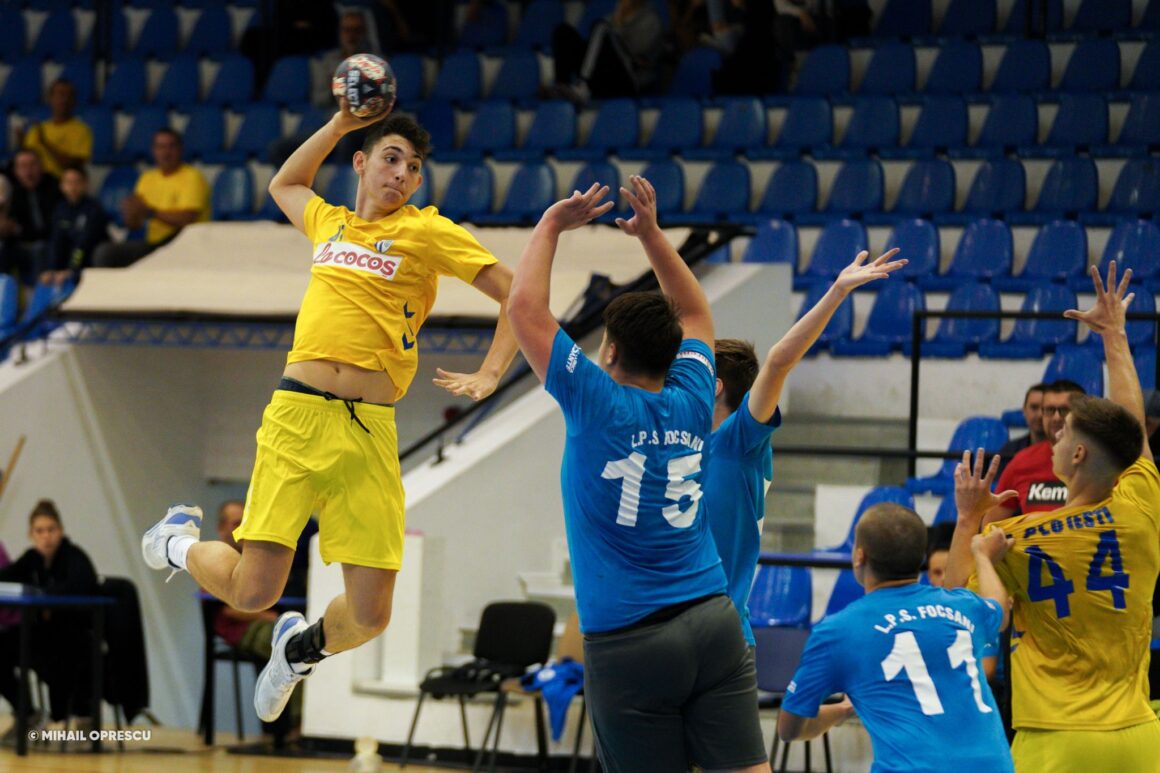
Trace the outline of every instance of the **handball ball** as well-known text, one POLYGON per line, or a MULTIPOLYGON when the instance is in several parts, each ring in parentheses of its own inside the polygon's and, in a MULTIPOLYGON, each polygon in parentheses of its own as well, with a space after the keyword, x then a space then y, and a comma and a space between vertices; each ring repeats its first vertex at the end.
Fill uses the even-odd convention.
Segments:
POLYGON ((347 58, 336 69, 332 82, 332 92, 337 99, 345 97, 351 113, 359 118, 366 119, 378 117, 392 109, 396 98, 396 83, 393 71, 385 60, 372 54, 360 53, 347 58))

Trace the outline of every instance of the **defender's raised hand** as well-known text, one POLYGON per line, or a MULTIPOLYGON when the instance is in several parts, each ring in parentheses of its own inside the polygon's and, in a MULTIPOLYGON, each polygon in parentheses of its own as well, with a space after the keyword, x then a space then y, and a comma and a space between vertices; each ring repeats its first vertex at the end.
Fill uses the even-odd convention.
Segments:
POLYGON ((609 211, 615 205, 612 200, 601 202, 609 191, 608 185, 602 186, 598 183, 594 183, 586 192, 576 191, 569 197, 553 204, 543 215, 542 222, 550 223, 560 232, 574 229, 584 225, 609 211))
POLYGON ((1132 275, 1131 269, 1126 270, 1120 282, 1116 284, 1117 267, 1115 261, 1111 261, 1108 268, 1106 285, 1101 281, 1097 267, 1092 266, 1090 271, 1096 295, 1096 303, 1087 311, 1071 310, 1064 311, 1064 317, 1085 323, 1092 331, 1102 334, 1108 331, 1123 330, 1125 326, 1127 308, 1134 298, 1134 293, 1127 293, 1132 275))
POLYGON ((985 450, 979 447, 972 466, 971 451, 964 451, 962 460, 956 467, 954 475, 955 483, 955 499, 960 522, 968 521, 973 522, 976 530, 984 514, 994 507, 1013 497, 1019 496, 1016 490, 1009 490, 996 494, 990 489, 997 474, 1000 457, 995 454, 984 475, 985 450))
POLYGON ((633 217, 627 220, 618 217, 615 222, 620 229, 627 234, 638 237, 658 227, 656 204, 656 191, 648 180, 638 175, 630 176, 632 191, 622 186, 619 191, 629 202, 634 212, 633 217))
POLYGON ((866 250, 858 253, 853 262, 841 271, 834 283, 835 288, 844 294, 848 293, 861 286, 873 281, 886 278, 892 273, 902 268, 909 262, 905 259, 890 260, 899 253, 899 248, 894 248, 880 256, 870 263, 866 263, 869 254, 866 250))

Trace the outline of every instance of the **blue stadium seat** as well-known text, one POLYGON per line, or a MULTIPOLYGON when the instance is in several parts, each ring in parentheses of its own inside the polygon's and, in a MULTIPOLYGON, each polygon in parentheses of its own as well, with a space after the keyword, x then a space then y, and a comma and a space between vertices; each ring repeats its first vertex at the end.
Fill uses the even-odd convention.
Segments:
POLYGON ((1010 10, 1004 29, 1005 34, 1020 37, 1025 36, 1029 31, 1041 31, 1049 33, 1054 33, 1062 31, 1064 14, 1062 0, 1046 0, 1047 12, 1045 18, 1041 11, 1041 0, 1032 3, 1015 2, 1011 3, 1010 10), (1026 14, 1029 6, 1031 13, 1030 19, 1026 14), (1030 21, 1030 30, 1027 25, 1030 21))
POLYGON ((1031 146, 1037 142, 1038 126, 1038 112, 1034 100, 1025 95, 1008 94, 994 97, 975 143, 970 147, 949 151, 950 157, 982 158, 997 157, 1012 153, 1019 147, 1031 146))
POLYGON ((964 100, 957 96, 936 96, 924 99, 922 110, 908 139, 905 146, 897 149, 883 148, 880 154, 884 158, 928 158, 933 155, 944 154, 951 148, 966 146, 968 120, 967 107, 964 100))
POLYGON ((12 108, 20 110, 41 104, 43 97, 41 63, 26 59, 19 61, 11 67, 0 93, 0 110, 6 110, 12 108))
POLYGON ((1144 30, 1160 31, 1160 0, 1149 0, 1146 5, 1143 13, 1137 25, 1137 29, 1144 30))
POLYGON ((498 212, 491 214, 478 214, 473 216, 473 221, 480 223, 512 223, 533 224, 538 221, 543 213, 556 199, 556 177, 551 167, 542 161, 522 165, 518 168, 509 185, 505 199, 498 212))
POLYGON ((598 218, 596 222, 613 222, 624 209, 626 205, 619 201, 620 176, 616 165, 606 160, 601 159, 587 162, 577 171, 568 190, 575 190, 586 191, 594 182, 609 186, 610 197, 617 200, 617 205, 609 212, 598 218))
POLYGON ((616 0, 590 0, 584 4, 584 11, 577 25, 577 29, 584 38, 588 38, 594 25, 601 20, 607 17, 615 10, 616 0))
POLYGON ((1060 345, 1050 359, 1043 374, 1042 383, 1049 383, 1062 379, 1073 381, 1083 387, 1086 393, 1093 396, 1102 397, 1104 393, 1103 367, 1099 355, 1093 347, 1078 345, 1060 345))
POLYGON ((882 96, 862 97, 853 101, 854 109, 844 134, 839 143, 836 151, 819 152, 815 154, 818 158, 835 157, 851 157, 871 154, 882 148, 891 148, 897 146, 899 138, 899 119, 897 106, 893 98, 882 96))
POLYGON ((929 34, 931 30, 932 9, 930 0, 888 0, 877 19, 873 32, 875 37, 911 38, 929 34))
POLYGON ((1084 275, 1087 267, 1087 234, 1085 228, 1075 221, 1067 220, 1055 220, 1044 225, 1034 238, 1022 273, 1016 277, 996 276, 993 281, 997 289, 1003 292, 1026 292, 1036 285, 1046 282, 1071 282, 1084 275))
POLYGON ((953 222, 968 222, 974 219, 1021 212, 1024 206, 1026 185, 1025 172, 1021 163, 1017 160, 1005 158, 996 158, 982 164, 977 170, 961 212, 943 219, 953 222))
POLYGON ((1121 69, 1119 41, 1108 38, 1087 38, 1078 42, 1069 59, 1058 88, 1062 91, 1110 91, 1118 89, 1121 69))
POLYGON ((198 61, 192 56, 183 54, 176 57, 168 65, 153 99, 153 104, 186 111, 199 103, 199 92, 200 70, 198 61))
POLYGON ((827 604, 823 617, 836 614, 865 595, 864 589, 858 582, 852 570, 844 569, 839 571, 838 576, 827 604))
POLYGON ((1120 171, 1105 211, 1104 221, 1113 224, 1126 215, 1147 218, 1160 214, 1160 165, 1155 157, 1129 158, 1120 171))
POLYGON ((660 110, 655 128, 652 135, 643 147, 629 148, 622 148, 619 154, 622 159, 635 160, 653 160, 666 158, 676 151, 701 146, 703 117, 700 104, 694 99, 687 97, 672 97, 660 100, 660 110))
POLYGON ((785 263, 795 270, 798 256, 798 238, 796 229, 790 222, 774 218, 762 220, 757 226, 757 230, 742 256, 741 262, 764 263, 785 263))
POLYGON ((756 97, 735 97, 722 100, 722 114, 713 139, 707 147, 685 149, 681 154, 685 159, 722 161, 731 159, 738 155, 747 155, 750 148, 757 148, 765 145, 766 131, 765 108, 756 97))
POLYGON ((1095 210, 1098 198, 1098 182, 1096 165, 1092 159, 1084 157, 1068 157, 1054 160, 1041 186, 1039 196, 1032 210, 1025 214, 1014 213, 1009 217, 1014 222, 1042 223, 1061 217, 1073 217, 1077 214, 1095 210))
MULTIPOLYGON (((817 340, 808 351, 806 355, 813 355, 820 351, 830 349, 835 342, 848 340, 852 337, 854 298, 850 298, 847 302, 842 303, 836 310, 817 340)), ((832 283, 824 280, 806 287, 802 304, 799 308, 797 316, 799 320, 818 303, 828 290, 832 283)))
POLYGON ((794 159, 815 148, 825 148, 831 145, 833 136, 833 126, 830 103, 822 97, 803 96, 791 99, 776 139, 771 147, 753 147, 747 150, 746 155, 752 159, 794 159))
POLYGON ((842 544, 825 549, 829 551, 851 553, 855 542, 856 528, 861 518, 867 510, 876 505, 891 502, 914 510, 915 504, 913 496, 907 489, 900 486, 877 486, 870 489, 864 496, 857 507, 846 537, 842 544))
POLYGON ((488 98, 524 101, 535 101, 540 85, 539 58, 529 50, 513 49, 506 52, 493 86, 488 98))
POLYGON ((867 320, 865 329, 857 340, 837 341, 832 345, 831 350, 835 356, 884 356, 894 351, 909 351, 911 347, 913 318, 913 313, 926 309, 922 291, 914 285, 904 282, 886 282, 881 284, 867 320))
POLYGON ((772 217, 781 217, 789 219, 813 214, 817 208, 818 190, 817 171, 812 163, 798 160, 781 164, 771 175, 751 220, 758 221, 772 217))
POLYGON ((224 57, 218 62, 219 66, 206 94, 205 103, 241 109, 249 106, 254 96, 254 69, 250 60, 240 55, 231 54, 224 57))
POLYGON ((285 56, 276 61, 267 78, 262 94, 263 101, 293 108, 304 107, 310 103, 311 73, 308 59, 303 56, 285 56))
POLYGON ((957 509, 954 497, 953 495, 946 495, 940 502, 931 526, 937 526, 943 524, 953 524, 957 522, 957 509))
POLYGON ((247 220, 252 218, 254 207, 254 181, 251 171, 242 165, 238 167, 227 167, 221 170, 215 179, 212 190, 212 220, 247 220))
POLYGON ((670 216, 681 212, 684 199, 684 172, 679 163, 671 159, 664 159, 649 163, 640 174, 652 183, 657 193, 656 204, 658 216, 665 220, 670 216))
POLYGON ((0 6, 0 51, 5 52, 5 59, 17 60, 27 48, 26 35, 26 25, 21 11, 15 4, 0 6))
POLYGON ((963 281, 988 281, 997 276, 1010 275, 1013 259, 1013 242, 1010 229, 1002 220, 980 219, 969 223, 964 230, 946 273, 942 275, 919 277, 919 283, 925 290, 951 290, 963 281))
POLYGON ((232 50, 232 25, 229 13, 224 5, 210 4, 203 8, 194 24, 186 45, 186 51, 197 56, 216 56, 232 50))
POLYGON ((815 48, 810 52, 798 72, 796 82, 792 89, 794 95, 832 96, 850 91, 850 63, 848 51, 845 47, 831 44, 826 44, 815 48))
POLYGON ((1138 347, 1133 356, 1137 373, 1140 378, 1142 389, 1157 389, 1157 350, 1153 347, 1138 347))
POLYGON ((93 140, 91 161, 95 164, 107 164, 113 159, 115 137, 113 112, 109 107, 101 105, 82 107, 78 112, 78 116, 91 128, 93 140))
POLYGON ((908 260, 908 264, 898 271, 897 275, 908 280, 915 280, 922 276, 936 274, 938 269, 940 257, 940 238, 938 230, 930 221, 916 218, 898 220, 888 237, 883 249, 887 251, 897 247, 900 251, 899 257, 908 260))
POLYGON ((540 50, 545 51, 551 48, 553 30, 564 21, 564 8, 560 0, 533 0, 524 7, 514 43, 515 49, 540 50))
MULTIPOLYGON (((1047 89, 1050 84, 1051 67, 1049 50, 1042 40, 1017 40, 1008 46, 1001 61, 989 90, 996 93, 1011 92, 1035 92, 1047 89)), ((1014 3, 1017 8, 1022 3, 1014 3)))
POLYGON ((357 190, 359 178, 351 165, 340 165, 335 168, 334 173, 327 185, 323 197, 328 202, 338 206, 344 206, 353 211, 356 204, 357 190))
POLYGON ((994 0, 951 0, 942 19, 937 33, 944 38, 965 38, 989 35, 994 32, 997 25, 997 10, 994 0))
MULTIPOLYGON (((973 451, 981 446, 988 454, 997 452, 1008 439, 1008 429, 999 418, 977 416, 965 419, 957 426, 947 447, 948 452, 960 453, 967 450, 973 451)), ((920 478, 911 478, 907 480, 906 488, 915 494, 928 493, 945 496, 952 495, 954 486, 953 475, 959 459, 949 458, 944 460, 938 472, 932 476, 920 478)))
POLYGON ((397 104, 412 109, 414 104, 422 101, 424 94, 423 58, 418 55, 411 53, 399 53, 391 56, 390 65, 395 75, 397 91, 396 96, 397 104))
POLYGON ((438 100, 431 100, 424 103, 417 112, 417 117, 421 125, 430 133, 433 150, 433 155, 441 158, 440 154, 445 151, 453 151, 456 137, 455 128, 455 111, 449 102, 438 100))
POLYGON ((184 156, 188 159, 196 159, 211 163, 215 162, 223 151, 225 143, 225 132, 222 112, 214 106, 198 105, 191 110, 188 122, 183 133, 184 156))
POLYGON ((1160 94, 1133 94, 1122 129, 1114 144, 1093 150, 1093 155, 1123 157, 1123 156, 1146 155, 1160 150, 1160 94))
POLYGON ((868 212, 876 212, 883 209, 884 189, 883 169, 880 163, 874 159, 850 160, 841 166, 830 189, 830 194, 824 209, 823 217, 835 215, 860 216, 868 212))
POLYGON ((438 73, 430 98, 459 103, 470 102, 479 99, 481 92, 481 72, 479 60, 475 53, 468 51, 459 51, 450 54, 444 59, 438 73))
POLYGON ((930 73, 923 87, 924 92, 930 94, 965 94, 979 91, 981 87, 982 71, 982 55, 979 45, 961 40, 948 43, 942 47, 931 68, 930 73))
MULTIPOLYGON (((1128 90, 1132 92, 1155 91, 1160 89, 1160 40, 1154 39, 1147 43, 1141 53, 1128 85, 1128 90)), ((1156 7, 1160 9, 1160 0, 1157 0, 1156 7)))
POLYGON ((233 144, 228 150, 220 154, 216 160, 231 163, 239 163, 251 158, 264 158, 270 141, 283 136, 280 110, 272 105, 258 103, 246 110, 243 117, 233 144))
POLYGON ((714 48, 700 47, 686 52, 681 58, 670 84, 668 93, 674 96, 684 96, 703 99, 712 95, 712 80, 713 72, 721 68, 722 60, 720 52, 714 48))
POLYGON ((860 95, 893 95, 914 91, 916 72, 913 46, 901 43, 893 43, 880 46, 875 50, 867 66, 864 77, 857 88, 860 95))
POLYGON ((1043 145, 1039 146, 1020 148, 1019 157, 1045 157, 1058 158, 1073 155, 1078 152, 1085 152, 1092 147, 1106 144, 1108 136, 1108 116, 1107 103, 1102 95, 1083 93, 1065 93, 1060 96, 1058 111, 1043 145))
POLYGON ((14 332, 19 316, 19 290, 17 281, 11 274, 0 274, 0 340, 14 332))
POLYGON ((459 43, 462 47, 477 49, 491 48, 503 46, 507 42, 508 18, 506 3, 500 2, 485 2, 478 5, 476 19, 465 21, 459 37, 459 43))
POLYGON ((747 212, 749 206, 750 186, 750 172, 747 164, 734 160, 726 160, 714 164, 708 171, 688 212, 668 217, 669 223, 696 223, 713 224, 747 212))
POLYGON ((110 219, 120 224, 124 224, 121 213, 121 201, 134 191, 138 175, 136 169, 131 166, 114 166, 105 177, 96 196, 110 219))
POLYGON ((1068 30, 1073 33, 1086 33, 1117 32, 1125 30, 1130 27, 1132 14, 1131 0, 1083 0, 1080 4, 1072 23, 1068 30))
POLYGON ((984 357, 1011 359, 1036 359, 1060 345, 1076 343, 1076 322, 1062 318, 1062 311, 1077 308, 1075 293, 1069 288, 1063 285, 1044 283, 1033 288, 1026 294, 1021 311, 1058 314, 1058 318, 1048 319, 1017 319, 1011 336, 1005 341, 984 344, 980 346, 980 355, 984 357))
POLYGON ((71 10, 62 9, 50 13, 45 19, 36 38, 33 42, 29 52, 29 56, 40 59, 67 56, 77 51, 77 30, 75 18, 71 10))
POLYGON ((575 142, 576 124, 575 108, 571 102, 560 100, 541 101, 537 107, 527 134, 522 145, 515 149, 496 149, 494 155, 499 160, 531 161, 543 158, 546 154, 553 153, 559 149, 572 146, 575 142))
POLYGON ((577 160, 594 161, 604 159, 618 149, 635 147, 639 142, 640 137, 639 124, 639 112, 636 100, 630 99, 610 99, 600 103, 590 133, 586 139, 580 146, 568 149, 562 149, 555 154, 561 160, 577 160))
POLYGON ((433 204, 434 176, 434 171, 433 166, 429 165, 423 168, 422 180, 419 186, 409 199, 407 203, 417 208, 422 209, 433 204))
MULTIPOLYGON (((1105 246, 1098 268, 1101 278, 1106 276, 1109 263, 1115 260, 1120 277, 1127 268, 1133 269, 1133 283, 1146 283, 1152 291, 1160 289, 1160 226, 1153 222, 1145 220, 1124 219, 1116 224, 1105 246)), ((1090 275, 1074 280, 1072 287, 1082 292, 1092 292, 1090 275)))
POLYGON ((812 583, 810 569, 803 567, 792 567, 768 565, 759 565, 750 592, 747 613, 752 627, 786 626, 793 627, 809 627, 812 606, 812 583))
POLYGON ((439 153, 440 160, 461 161, 478 160, 483 154, 512 148, 515 140, 515 114, 510 101, 493 101, 480 103, 461 148, 439 153))
POLYGON ((75 281, 68 280, 59 286, 49 283, 39 282, 33 290, 32 296, 20 319, 19 325, 24 328, 23 337, 27 341, 46 336, 53 330, 60 326, 59 322, 47 320, 30 327, 29 323, 50 309, 59 305, 75 290, 75 281))
MULTIPOLYGON (((981 343, 998 341, 1001 321, 997 318, 964 318, 946 317, 941 318, 934 336, 922 345, 921 354, 925 357, 961 358, 969 351, 976 350, 981 343)), ((946 311, 1001 312, 999 297, 991 286, 975 282, 963 282, 951 292, 946 307, 946 311)))
POLYGON ((179 36, 179 23, 176 11, 172 7, 158 6, 151 10, 139 35, 134 50, 135 55, 166 59, 170 57, 178 50, 179 36))
POLYGON ((857 221, 846 219, 831 219, 823 228, 819 235, 809 262, 805 267, 800 277, 795 278, 795 289, 800 289, 811 284, 827 282, 835 278, 854 258, 860 252, 868 249, 868 238, 864 225, 857 221))
POLYGON ((955 195, 955 175, 954 168, 947 160, 935 158, 915 161, 906 172, 892 210, 887 215, 870 217, 870 222, 891 222, 899 216, 932 218, 941 216, 953 210, 955 195))
POLYGON ((268 192, 265 192, 262 204, 255 216, 255 219, 272 221, 282 223, 289 223, 288 219, 268 192))
POLYGON ((70 81, 74 85, 77 105, 82 107, 94 101, 94 70, 91 58, 84 55, 77 55, 64 59, 58 78, 70 81))
POLYGON ((151 160, 152 138, 158 130, 169 126, 168 115, 164 109, 153 107, 138 108, 134 116, 132 125, 121 148, 113 155, 118 163, 133 163, 144 160, 151 160))
POLYGON ((137 58, 128 58, 115 63, 112 73, 106 82, 101 102, 111 107, 132 111, 146 101, 146 70, 144 61, 137 58))

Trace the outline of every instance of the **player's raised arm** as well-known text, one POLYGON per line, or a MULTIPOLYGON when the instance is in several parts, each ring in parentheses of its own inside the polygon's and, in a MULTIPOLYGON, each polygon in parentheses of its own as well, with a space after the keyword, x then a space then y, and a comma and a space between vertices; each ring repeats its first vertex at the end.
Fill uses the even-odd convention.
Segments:
POLYGON ((584 225, 610 210, 614 201, 600 202, 608 192, 608 187, 594 183, 585 193, 575 192, 568 198, 557 202, 545 212, 536 226, 517 266, 508 298, 507 314, 516 340, 526 359, 538 377, 543 381, 551 358, 552 345, 560 326, 549 309, 551 269, 560 234, 584 225))
POLYGON ((769 421, 777 407, 784 382, 790 372, 802 359, 824 330, 833 315, 853 290, 872 281, 887 278, 890 274, 906 265, 906 260, 890 260, 900 251, 896 248, 866 264, 869 252, 861 251, 851 264, 845 268, 817 304, 798 320, 768 352, 750 391, 749 410, 754 419, 762 423, 769 421))
POLYGON ((620 190, 633 208, 634 216, 627 220, 618 217, 616 224, 626 233, 639 238, 659 283, 661 291, 675 302, 680 310, 681 324, 684 337, 702 340, 712 349, 714 342, 714 329, 710 307, 702 289, 689 267, 669 242, 658 225, 655 190, 649 181, 634 174, 630 179, 631 191, 621 186, 620 190))
POLYGON ((1003 611, 1003 615, 999 630, 1005 630, 1009 620, 1010 598, 995 569, 994 564, 1001 560, 1009 548, 1012 538, 997 526, 985 535, 976 535, 972 538, 970 547, 974 560, 978 582, 978 594, 999 604, 1003 611))
MULTIPOLYGON (((1132 274, 1131 269, 1126 270, 1118 286, 1116 282, 1117 264, 1113 261, 1109 264, 1106 284, 1100 280, 1098 269, 1093 265, 1090 270, 1096 297, 1096 303, 1087 311, 1069 310, 1064 312, 1064 316, 1084 323, 1102 338, 1108 370, 1108 398, 1128 411, 1144 427, 1145 416, 1141 386, 1126 336, 1126 312, 1135 294, 1128 291, 1132 274)), ((1153 459, 1145 432, 1141 453, 1146 458, 1153 459)))
MULTIPOLYGON (((315 194, 311 186, 320 167, 342 137, 351 132, 372 124, 386 117, 390 110, 372 119, 359 119, 351 113, 344 98, 338 112, 290 155, 269 183, 268 189, 273 199, 294 226, 304 232, 304 214, 306 205, 315 194)), ((356 162, 360 155, 361 151, 355 154, 356 162)))
POLYGON ((436 368, 437 377, 432 382, 455 395, 465 395, 478 402, 494 392, 500 379, 510 366, 518 350, 518 346, 508 316, 507 309, 513 277, 512 270, 502 263, 494 263, 481 269, 472 283, 474 287, 500 304, 500 309, 491 345, 479 370, 474 373, 458 373, 436 368))
POLYGON ((993 456, 984 475, 985 450, 978 448, 972 465, 971 451, 964 451, 963 459, 955 468, 955 498, 958 514, 945 574, 945 587, 954 588, 965 586, 976 566, 972 552, 972 541, 979 533, 985 515, 1002 502, 1019 495, 1017 491, 1007 490, 998 494, 992 493, 991 488, 998 469, 1000 458, 997 454, 993 456))

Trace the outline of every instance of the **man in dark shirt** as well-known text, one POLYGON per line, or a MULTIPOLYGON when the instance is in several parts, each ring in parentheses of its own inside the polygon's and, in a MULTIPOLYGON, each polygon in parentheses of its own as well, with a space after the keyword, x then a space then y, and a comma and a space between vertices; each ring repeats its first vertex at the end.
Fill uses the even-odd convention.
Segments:
POLYGON ((1004 469, 1014 455, 1026 448, 1045 439, 1042 418, 1042 414, 1044 391, 1047 385, 1043 383, 1033 385, 1027 390, 1022 408, 1023 415, 1028 429, 1028 434, 1019 438, 1010 440, 1000 448, 999 453, 1001 459, 998 475, 1001 476, 1004 469))
POLYGON ((72 166, 62 172, 60 187, 63 198, 57 205, 53 213, 50 243, 39 277, 41 283, 52 283, 58 286, 67 280, 77 278, 82 269, 91 265, 93 252, 98 245, 108 240, 108 218, 99 202, 89 195, 87 171, 81 166, 72 166))
POLYGON ((11 201, 7 215, 0 217, 0 272, 16 274, 22 283, 29 286, 35 284, 51 228, 51 218, 56 205, 61 198, 57 179, 44 173, 39 156, 32 150, 21 150, 14 155, 11 167, 12 186, 11 201))

